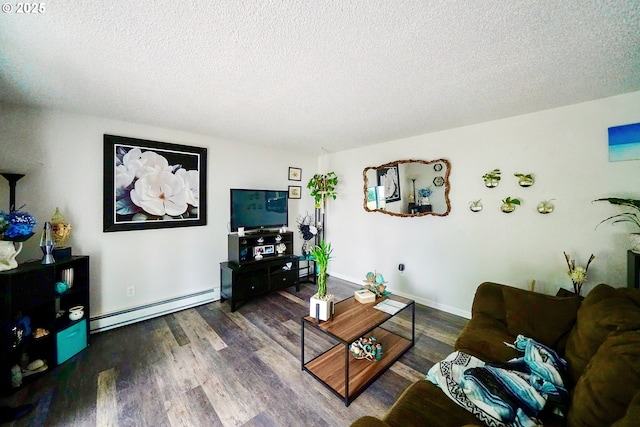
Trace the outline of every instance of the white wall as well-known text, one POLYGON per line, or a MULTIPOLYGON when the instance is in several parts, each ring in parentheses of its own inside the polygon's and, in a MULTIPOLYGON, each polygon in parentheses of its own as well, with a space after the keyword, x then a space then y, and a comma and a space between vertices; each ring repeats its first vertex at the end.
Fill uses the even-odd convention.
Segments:
POLYGON ((583 267, 592 252, 595 256, 582 295, 602 281, 616 287, 626 286, 626 252, 629 247, 627 233, 631 229, 624 225, 595 227, 601 219, 621 211, 607 203, 591 204, 593 199, 609 196, 639 197, 640 161, 608 162, 607 127, 640 122, 640 92, 591 102, 394 141, 363 148, 325 155, 319 162, 326 171, 333 170, 339 175, 338 200, 330 202, 327 215, 327 238, 333 245, 335 258, 330 265, 330 274, 358 283, 373 269, 383 273, 392 291, 412 297, 420 302, 468 317, 476 286, 483 281, 492 281, 527 288, 532 279, 537 280, 536 290, 554 295, 559 287, 572 288, 567 276, 563 250, 575 257, 583 267), (434 159, 443 157, 451 161, 451 214, 446 217, 399 218, 377 213, 367 213, 363 208, 362 169, 400 159, 434 159), (501 168, 503 178, 499 186, 493 189, 485 188, 481 176, 494 168, 501 168), (500 212, 500 200, 508 196, 520 198, 523 203, 513 214, 500 212), (536 184, 528 188, 518 187, 514 172, 535 174, 536 184), (555 211, 547 216, 536 212, 537 203, 554 198, 555 211), (473 214, 468 208, 469 201, 482 198, 485 210, 473 214), (399 262, 407 266, 403 276, 397 269, 399 262))
MULTIPOLYGON (((51 217, 57 206, 73 228, 70 244, 75 254, 91 255, 91 318, 215 288, 219 297, 219 263, 227 259, 227 226, 229 219, 229 188, 287 189, 288 185, 303 185, 315 171, 316 157, 295 151, 240 144, 205 136, 88 116, 74 115, 2 104, 0 112, 0 171, 27 174, 17 183, 17 206, 26 203, 26 209, 37 217, 40 226, 51 217), (208 148, 208 225, 201 227, 102 233, 103 164, 103 137, 104 133, 208 148), (288 182, 288 166, 300 167, 303 171, 303 182, 288 182), (135 297, 126 297, 127 286, 136 286, 135 297)), ((313 210, 313 202, 308 196, 300 200, 291 200, 289 213, 290 227, 295 230, 297 213, 313 210)), ((25 248, 18 258, 19 262, 41 257, 38 234, 25 243, 25 248)), ((0 178, 0 209, 8 211, 9 195, 7 181, 0 178)))

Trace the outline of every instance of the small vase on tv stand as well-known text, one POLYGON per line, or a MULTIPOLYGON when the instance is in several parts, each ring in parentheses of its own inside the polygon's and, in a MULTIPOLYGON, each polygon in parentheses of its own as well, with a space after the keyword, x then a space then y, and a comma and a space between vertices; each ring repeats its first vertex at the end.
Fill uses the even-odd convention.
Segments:
POLYGON ((18 264, 16 260, 16 256, 21 252, 22 248, 22 243, 20 242, 17 243, 17 248, 13 241, 8 241, 0 240, 0 271, 10 270, 16 268, 17 268, 18 264))
POLYGON ((309 256, 309 242, 308 240, 304 240, 301 248, 302 254, 303 257, 306 258, 309 256))

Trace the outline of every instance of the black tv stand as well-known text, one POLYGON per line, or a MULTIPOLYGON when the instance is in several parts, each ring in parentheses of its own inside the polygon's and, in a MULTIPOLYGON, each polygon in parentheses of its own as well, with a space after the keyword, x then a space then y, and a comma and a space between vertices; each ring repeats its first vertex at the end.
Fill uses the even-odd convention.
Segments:
POLYGON ((228 261, 220 263, 221 293, 221 301, 229 300, 232 312, 237 309, 239 303, 243 303, 255 297, 292 286, 296 286, 296 291, 300 291, 299 270, 299 258, 293 254, 293 232, 262 231, 258 233, 242 236, 235 234, 228 234, 228 261), (278 245, 284 245, 284 250, 280 251, 278 245))

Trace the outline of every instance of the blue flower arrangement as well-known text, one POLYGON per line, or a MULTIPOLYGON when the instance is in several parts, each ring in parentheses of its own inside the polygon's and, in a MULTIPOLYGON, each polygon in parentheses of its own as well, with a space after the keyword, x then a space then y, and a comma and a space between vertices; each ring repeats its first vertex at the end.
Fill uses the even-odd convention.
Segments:
POLYGON ((421 197, 429 197, 431 193, 431 187, 427 187, 419 190, 419 193, 421 197))
POLYGON ((33 230, 37 222, 33 216, 30 213, 22 211, 13 211, 9 213, 0 210, 0 239, 6 241, 12 241, 19 242, 27 240, 34 234, 33 230))

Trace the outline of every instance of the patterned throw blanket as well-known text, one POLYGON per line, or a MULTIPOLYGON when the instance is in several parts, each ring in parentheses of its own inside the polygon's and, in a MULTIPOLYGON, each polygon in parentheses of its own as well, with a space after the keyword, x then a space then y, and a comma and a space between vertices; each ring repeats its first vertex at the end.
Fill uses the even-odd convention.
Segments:
POLYGON ((524 357, 516 358, 504 363, 485 363, 479 359, 465 353, 457 351, 432 367, 426 375, 426 379, 437 385, 456 403, 471 412, 488 426, 525 427, 542 425, 549 422, 563 424, 568 397, 562 377, 566 370, 566 361, 561 358, 551 349, 529 338, 519 335, 513 345, 504 343, 524 353, 524 357))

